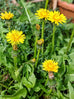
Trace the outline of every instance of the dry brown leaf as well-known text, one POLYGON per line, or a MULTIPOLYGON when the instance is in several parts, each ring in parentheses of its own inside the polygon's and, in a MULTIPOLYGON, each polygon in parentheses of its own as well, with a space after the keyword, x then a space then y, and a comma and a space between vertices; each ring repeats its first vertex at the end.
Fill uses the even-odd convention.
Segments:
POLYGON ((57 1, 59 0, 52 0, 53 4, 53 9, 54 11, 57 7, 57 1))
POLYGON ((12 0, 12 3, 17 6, 19 6, 19 5, 16 0, 12 0))

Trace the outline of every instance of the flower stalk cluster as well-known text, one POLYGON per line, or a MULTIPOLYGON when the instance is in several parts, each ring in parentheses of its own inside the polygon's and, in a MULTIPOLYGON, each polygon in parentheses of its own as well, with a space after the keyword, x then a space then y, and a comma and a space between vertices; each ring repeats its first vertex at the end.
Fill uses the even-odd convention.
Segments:
MULTIPOLYGON (((50 11, 46 9, 41 9, 37 10, 38 11, 34 14, 39 18, 37 19, 43 19, 42 24, 42 33, 41 38, 44 39, 44 24, 45 20, 48 20, 55 25, 53 25, 53 30, 52 43, 52 52, 54 52, 54 43, 55 35, 56 27, 55 29, 56 25, 62 24, 67 22, 65 21, 67 20, 65 16, 62 14, 61 15, 59 11, 50 11)), ((43 54, 43 46, 45 45, 42 45, 42 56, 43 54)))

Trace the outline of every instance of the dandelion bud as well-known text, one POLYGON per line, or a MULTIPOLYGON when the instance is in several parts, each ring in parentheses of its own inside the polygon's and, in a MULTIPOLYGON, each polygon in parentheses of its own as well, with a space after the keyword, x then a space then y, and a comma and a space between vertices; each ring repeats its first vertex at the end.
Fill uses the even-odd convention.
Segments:
POLYGON ((50 72, 48 73, 49 79, 53 79, 54 77, 54 76, 53 72, 50 72))
POLYGON ((36 29, 39 30, 40 30, 40 25, 38 24, 36 24, 36 29))
POLYGON ((13 45, 13 50, 17 51, 16 50, 18 49, 17 46, 18 45, 13 45))
POLYGON ((41 40, 37 40, 37 44, 41 46, 44 42, 44 39, 39 39, 41 40))
POLYGON ((34 58, 30 60, 32 61, 30 62, 35 63, 36 59, 34 58))

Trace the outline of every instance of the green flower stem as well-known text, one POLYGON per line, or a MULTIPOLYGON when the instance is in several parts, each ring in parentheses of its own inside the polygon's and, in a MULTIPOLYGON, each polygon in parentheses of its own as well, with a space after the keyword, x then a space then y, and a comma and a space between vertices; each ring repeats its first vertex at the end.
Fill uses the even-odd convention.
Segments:
POLYGON ((45 83, 45 87, 46 86, 49 80, 49 79, 48 75, 45 83))
POLYGON ((67 54, 71 46, 72 41, 74 34, 74 29, 73 29, 70 40, 67 47, 66 51, 66 55, 67 54))
POLYGON ((67 67, 66 68, 64 57, 63 55, 63 64, 62 62, 63 66, 63 71, 61 75, 61 78, 63 76, 65 72, 67 67))
POLYGON ((44 94, 43 89, 38 97, 41 97, 43 94, 43 92, 44 94))
POLYGON ((11 24, 8 20, 6 21, 5 22, 8 27, 9 33, 11 29, 10 28, 11 24))
POLYGON ((36 36, 35 43, 35 47, 34 54, 34 58, 36 58, 36 53, 37 49, 36 44, 37 44, 38 36, 36 36))
POLYGON ((55 36, 56 26, 57 25, 53 24, 53 29, 52 40, 52 54, 54 51, 54 44, 55 36))
MULTIPOLYGON (((44 39, 44 23, 45 23, 43 19, 42 26, 42 33, 41 38, 44 39)), ((42 44, 42 56, 43 54, 43 50, 44 44, 42 44)))
POLYGON ((8 86, 10 86, 13 82, 15 80, 12 80, 9 84, 8 86))
POLYGON ((8 22, 8 27, 10 33, 10 22, 8 22))
POLYGON ((26 66, 26 77, 28 80, 28 66, 26 66))
POLYGON ((14 60, 14 64, 15 72, 18 68, 17 67, 17 55, 15 51, 13 58, 14 60))
POLYGON ((27 61, 27 54, 25 52, 25 61, 27 61))
POLYGON ((3 32, 1 34, 2 41, 4 42, 4 46, 6 46, 5 42, 5 38, 3 32))
POLYGON ((5 85, 1 83, 0 84, 0 85, 7 89, 9 88, 5 85))
POLYGON ((14 60, 15 71, 16 69, 17 71, 17 57, 15 55, 14 60))
POLYGON ((23 67, 24 66, 20 66, 19 69, 15 70, 15 78, 19 83, 20 81, 20 73, 23 67))
MULTIPOLYGON (((45 21, 43 19, 42 26, 42 33, 41 38, 44 39, 44 29, 45 21)), ((48 3, 49 0, 46 0, 45 7, 45 9, 47 9, 48 3)), ((42 55, 43 57, 43 52, 44 44, 42 44, 42 55)))
POLYGON ((8 28, 9 32, 10 30, 10 22, 7 20, 5 20, 5 24, 8 28))
POLYGON ((43 19, 42 26, 42 33, 41 37, 43 40, 44 36, 44 23, 45 23, 43 19))
MULTIPOLYGON (((25 52, 25 61, 29 60, 27 58, 27 52, 25 52)), ((25 40, 26 44, 27 46, 28 41, 28 37, 26 35, 26 42, 25 40)), ((25 50, 26 50, 26 49, 25 48, 25 50)))
POLYGON ((41 49, 38 49, 37 58, 35 65, 35 68, 37 66, 39 58, 40 50, 41 49))
POLYGON ((45 7, 46 10, 48 6, 48 1, 50 0, 46 0, 45 7))

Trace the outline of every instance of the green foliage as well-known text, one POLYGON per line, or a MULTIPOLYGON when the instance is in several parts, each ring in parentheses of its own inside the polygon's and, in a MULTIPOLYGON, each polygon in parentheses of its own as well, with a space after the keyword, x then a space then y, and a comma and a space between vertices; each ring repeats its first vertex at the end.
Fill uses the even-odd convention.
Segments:
POLYGON ((72 87, 70 82, 68 82, 69 94, 69 98, 72 99, 73 99, 74 95, 74 93, 73 93, 74 91, 73 87, 72 87))
POLYGON ((28 79, 27 81, 26 77, 23 77, 22 80, 22 84, 28 88, 33 88, 35 85, 36 79, 34 74, 31 74, 28 79))
POLYGON ((46 98, 45 99, 50 99, 48 98, 55 99, 73 99, 74 93, 73 95, 74 79, 74 47, 73 49, 74 43, 74 37, 72 40, 68 50, 68 53, 65 53, 67 49, 68 44, 70 40, 71 34, 73 32, 74 24, 72 23, 67 23, 62 25, 56 26, 55 39, 54 53, 51 53, 52 43, 52 30, 53 28, 52 23, 48 22, 50 21, 45 21, 44 34, 44 51, 43 56, 41 52, 42 46, 37 45, 35 42, 35 38, 37 35, 39 40, 41 37, 42 24, 42 20, 37 19, 35 15, 36 10, 40 8, 42 6, 44 7, 44 4, 42 3, 43 5, 41 5, 41 3, 34 4, 32 3, 27 3, 23 1, 25 0, 16 0, 19 2, 20 6, 17 7, 15 6, 10 2, 6 0, 5 1, 1 0, 0 7, 1 5, 0 12, 6 11, 4 10, 10 11, 14 13, 14 18, 11 20, 1 20, 0 18, 0 99, 43 99, 45 96, 46 98), (21 30, 26 36, 26 38, 23 44, 21 44, 17 45, 18 49, 17 51, 13 51, 13 47, 7 42, 6 37, 7 32, 8 32, 14 29, 19 30, 21 30), (43 70, 42 69, 42 64, 45 59, 52 59, 58 62, 59 68, 58 73, 54 73, 54 78, 49 80, 48 73, 43 70), (33 44, 36 44, 36 53, 35 62, 33 62, 34 55, 34 51, 35 45, 33 44), (39 32, 36 28, 36 24, 38 24, 40 25, 40 29, 39 32), (38 55, 37 55, 38 51, 39 49, 40 51, 38 55), (35 64, 37 61, 37 65, 35 68, 35 64), (17 68, 15 68, 15 66, 16 64, 17 66, 17 68), (38 58, 37 56, 38 56, 40 57, 38 58), (5 5, 8 4, 7 6, 5 5))
POLYGON ((23 89, 19 89, 18 92, 17 90, 15 94, 6 96, 0 96, 0 99, 20 99, 21 95, 24 99, 25 98, 27 94, 27 90, 25 88, 21 88, 23 89))

